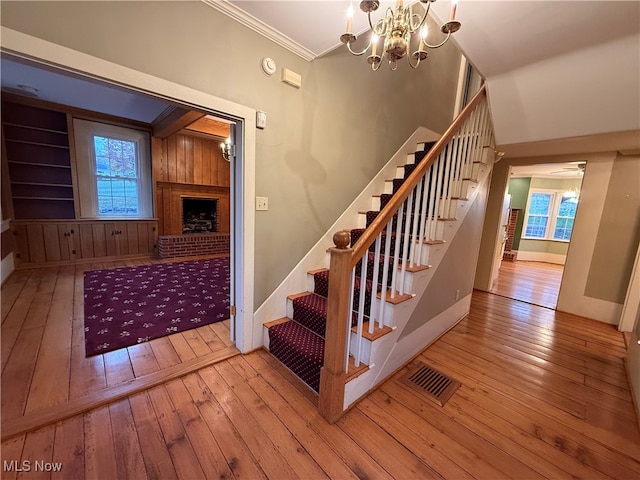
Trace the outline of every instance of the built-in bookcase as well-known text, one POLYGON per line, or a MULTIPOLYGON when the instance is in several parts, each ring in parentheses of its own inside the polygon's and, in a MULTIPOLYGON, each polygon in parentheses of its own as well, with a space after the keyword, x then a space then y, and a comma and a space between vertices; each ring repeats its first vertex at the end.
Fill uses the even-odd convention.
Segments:
POLYGON ((75 219, 74 197, 67 117, 64 113, 11 102, 2 101, 2 123, 15 219, 19 220, 36 219, 75 219))

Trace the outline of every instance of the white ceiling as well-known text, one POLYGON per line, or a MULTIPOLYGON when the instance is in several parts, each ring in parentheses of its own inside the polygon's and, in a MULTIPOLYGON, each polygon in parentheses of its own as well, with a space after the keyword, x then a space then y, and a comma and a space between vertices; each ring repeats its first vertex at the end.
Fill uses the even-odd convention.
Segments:
POLYGON ((157 98, 105 83, 76 75, 56 69, 46 68, 44 66, 3 55, 1 62, 1 74, 0 78, 3 91, 25 96, 35 96, 40 99, 51 102, 147 123, 150 123, 171 104, 157 98))
POLYGON ((568 163, 559 163, 541 164, 518 166, 511 166, 511 177, 537 177, 550 178, 573 179, 578 179, 583 177, 583 170, 577 165, 581 164, 584 166, 587 162, 572 162, 568 163))
MULTIPOLYGON (((573 138, 572 148, 580 148, 576 138, 636 130, 640 128, 640 1, 577 1, 459 0, 456 18, 462 22, 462 29, 453 36, 453 40, 479 71, 486 77, 498 144, 509 154, 517 150, 519 156, 526 156, 530 147, 554 141, 554 149, 559 149, 558 139, 573 138)), ((339 36, 344 31, 349 0, 306 1, 302 0, 202 0, 309 60, 341 46, 339 36)), ((94 82, 75 83, 71 89, 67 86, 68 75, 59 76, 2 58, 2 88, 14 89, 21 83, 38 89, 40 98, 148 122, 152 121, 168 104, 148 96, 141 96, 110 86, 100 87, 94 82)), ((451 6, 449 0, 438 0, 432 7, 435 18, 448 18, 451 6)), ((365 14, 359 10, 355 0, 354 33, 366 32, 368 25, 365 14)), ((608 142, 601 148, 616 149, 615 143, 608 142)), ((382 1, 379 12, 394 1, 382 1)))
MULTIPOLYGON (((456 17, 462 24, 462 29, 452 37, 464 54, 486 79, 495 126, 497 143, 503 146, 640 129, 640 1, 581 1, 459 0, 456 17)), ((350 0, 321 1, 225 0, 203 0, 209 4, 309 60, 336 48, 343 48, 338 40, 346 25, 345 16, 350 0)), ((441 0, 434 3, 432 13, 436 19, 448 19, 451 7, 451 1, 441 0)), ((367 30, 366 16, 358 8, 355 0, 354 32, 367 30)), ((394 2, 382 2, 380 11, 394 2)))

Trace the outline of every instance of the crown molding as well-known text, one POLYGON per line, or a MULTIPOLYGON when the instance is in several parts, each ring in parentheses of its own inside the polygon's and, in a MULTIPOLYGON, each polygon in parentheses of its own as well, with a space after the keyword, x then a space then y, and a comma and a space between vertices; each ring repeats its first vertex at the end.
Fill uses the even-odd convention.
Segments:
POLYGON ((317 57, 315 53, 298 43, 282 33, 241 9, 227 0, 201 0, 206 4, 240 23, 277 44, 308 61, 311 61, 317 57))

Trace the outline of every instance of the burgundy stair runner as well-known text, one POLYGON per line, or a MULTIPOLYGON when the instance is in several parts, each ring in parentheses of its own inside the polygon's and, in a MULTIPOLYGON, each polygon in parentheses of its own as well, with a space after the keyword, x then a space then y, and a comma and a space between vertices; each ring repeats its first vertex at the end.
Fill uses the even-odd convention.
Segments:
MULTIPOLYGON (((328 288, 329 281, 328 270, 321 270, 314 273, 314 291, 305 295, 296 296, 293 300, 293 319, 277 324, 269 328, 269 351, 315 391, 319 393, 320 379, 320 370, 323 364, 324 352, 328 288)), ((377 260, 373 248, 368 254, 367 278, 365 282, 365 315, 370 311, 370 293, 373 286, 373 266, 377 260)), ((423 151, 415 152, 415 163, 404 166, 405 171, 404 178, 392 181, 394 195, 407 177, 414 171, 417 164, 424 159, 429 150, 435 143, 427 143, 423 151)), ((360 273, 361 268, 359 263, 356 269, 354 308, 358 308, 361 283, 360 273)), ((365 229, 351 229, 351 246, 362 236, 365 229)), ((381 210, 389 201, 393 194, 381 194, 381 210)), ((380 212, 370 211, 367 215, 367 228, 380 212)), ((378 293, 382 290, 380 283, 382 279, 382 263, 379 269, 379 276, 376 286, 378 293)), ((395 231, 391 240, 392 253, 395 246, 395 231)), ((353 325, 356 319, 354 314, 353 325)), ((389 285, 391 279, 389 274, 389 285)))

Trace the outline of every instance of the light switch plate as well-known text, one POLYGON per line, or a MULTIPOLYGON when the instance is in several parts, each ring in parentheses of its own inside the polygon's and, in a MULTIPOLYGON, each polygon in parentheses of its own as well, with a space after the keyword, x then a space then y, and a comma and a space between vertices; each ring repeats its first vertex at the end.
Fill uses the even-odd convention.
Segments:
POLYGON ((256 210, 259 211, 267 211, 268 209, 268 197, 256 197, 256 210))
POLYGON ((262 129, 266 128, 267 117, 267 113, 263 111, 257 111, 256 114, 256 127, 262 129))

